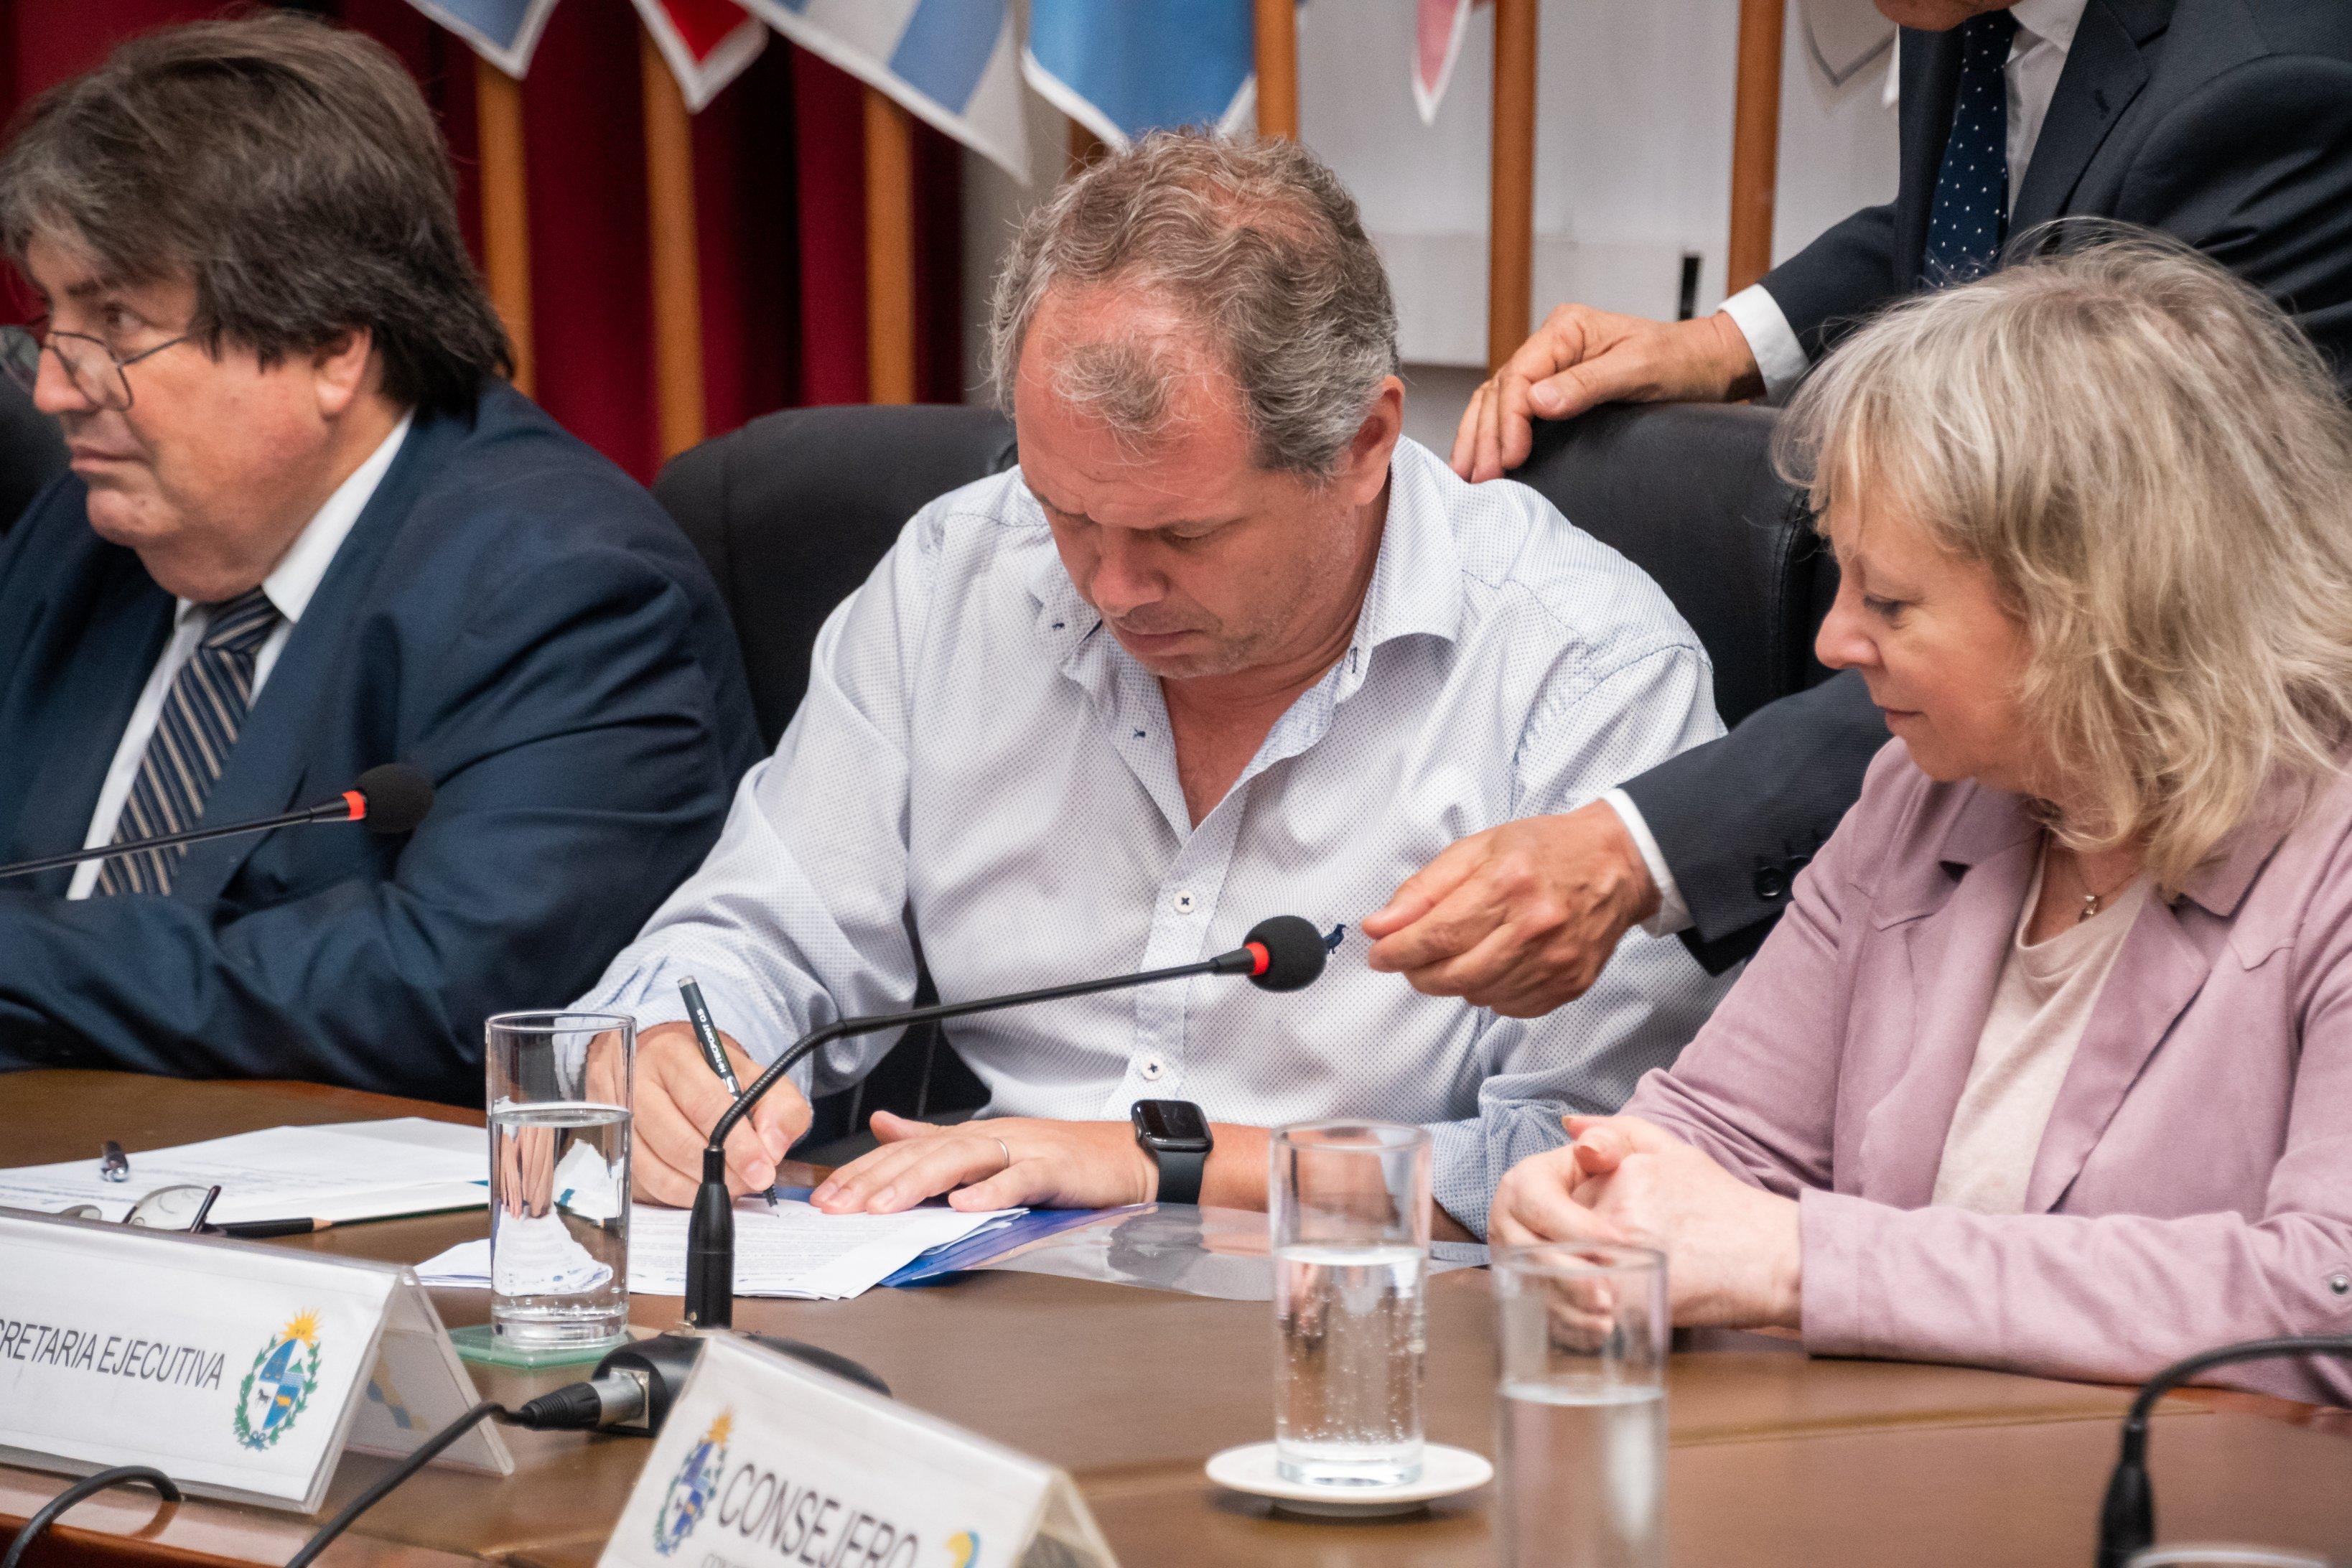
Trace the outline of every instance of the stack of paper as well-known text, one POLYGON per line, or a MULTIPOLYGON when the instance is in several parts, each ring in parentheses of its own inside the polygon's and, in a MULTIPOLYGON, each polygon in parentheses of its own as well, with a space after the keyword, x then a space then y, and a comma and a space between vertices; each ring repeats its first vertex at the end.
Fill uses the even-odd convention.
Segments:
MULTIPOLYGON (((859 1296, 933 1247, 956 1241, 1019 1210, 964 1212, 928 1205, 896 1215, 826 1215, 800 1201, 783 1201, 772 1211, 760 1199, 745 1198, 735 1205, 736 1295, 749 1297, 836 1300, 859 1296)), ((637 1205, 631 1211, 629 1288, 636 1295, 684 1295, 688 1211, 637 1205)), ((486 1238, 455 1247, 419 1267, 418 1277, 428 1286, 487 1289, 490 1283, 489 1247, 486 1238)))
POLYGON ((311 1219, 343 1221, 480 1206, 487 1202, 488 1141, 480 1128, 409 1118, 326 1126, 279 1127, 166 1149, 131 1152, 129 1179, 119 1184, 102 1179, 95 1148, 89 1159, 0 1171, 0 1205, 54 1212, 81 1204, 95 1204, 108 1220, 121 1220, 137 1200, 158 1188, 180 1184, 223 1188, 209 1217, 216 1223, 311 1219))

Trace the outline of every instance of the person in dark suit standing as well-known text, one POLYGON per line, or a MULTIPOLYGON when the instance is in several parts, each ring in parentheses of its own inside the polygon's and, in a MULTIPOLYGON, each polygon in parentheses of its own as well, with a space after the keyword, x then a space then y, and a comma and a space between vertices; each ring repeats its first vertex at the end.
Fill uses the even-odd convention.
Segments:
MULTIPOLYGON (((1495 479, 1528 457, 1531 418, 1566 419, 1604 401, 1720 401, 1783 392, 1882 305, 1999 266, 2011 238, 2063 217, 2112 220, 2159 229, 2212 256, 2293 314, 2352 393, 2352 5, 2341 0, 1876 0, 1899 34, 1901 177, 1895 201, 1853 214, 1707 318, 1668 324, 1563 305, 1475 396, 1458 432, 1452 464, 1465 479, 1495 479)), ((1375 967, 1402 971, 1422 988, 1530 1016, 1581 994, 1630 926, 1676 931, 1717 972, 1753 952, 1786 905, 1794 878, 1851 806, 1887 728, 1859 679, 1849 673, 1757 711, 1728 735, 1663 763, 1571 815, 1509 824, 1454 845, 1364 922, 1375 967)))
POLYGON ((722 603, 684 538, 643 490, 504 384, 509 346, 460 241, 446 155, 425 101, 388 51, 357 35, 284 13, 150 34, 35 103, 0 162, 0 239, 45 306, 43 320, 6 333, 5 364, 64 428, 71 467, 0 544, 0 858, 13 859, 268 815, 332 795, 371 765, 401 760, 434 781, 436 805, 409 836, 308 828, 113 858, 0 886, 0 1069, 61 1064, 201 1076, 284 1076, 478 1103, 484 1016, 502 1007, 557 1005, 583 988, 714 843, 736 781, 759 751, 746 684, 722 603))

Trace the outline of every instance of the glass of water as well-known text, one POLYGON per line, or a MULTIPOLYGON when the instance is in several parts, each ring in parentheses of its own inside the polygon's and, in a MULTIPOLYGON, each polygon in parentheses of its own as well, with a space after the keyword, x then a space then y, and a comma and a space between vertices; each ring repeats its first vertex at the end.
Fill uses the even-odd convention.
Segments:
POLYGON ((1286 1481, 1339 1488, 1400 1485, 1420 1479, 1423 1445, 1423 1383, 1425 1340, 1425 1285, 1431 1229, 1432 1147, 1424 1128, 1373 1122, 1329 1121, 1281 1127, 1271 1137, 1270 1221, 1276 1338, 1276 1437, 1277 1468, 1286 1481))
POLYGON ((584 1349, 621 1340, 626 1320, 634 1020, 625 1016, 541 1012, 500 1014, 486 1024, 490 1187, 491 1321, 495 1340, 519 1351, 584 1349), (600 1064, 593 1089, 589 1079, 592 1046, 600 1064))
POLYGON ((1505 1568, 1655 1568, 1665 1562, 1664 1515, 1666 1443, 1664 1373, 1671 1328, 1664 1254, 1647 1248, 1597 1243, 1556 1243, 1496 1249, 1489 1260, 1499 1313, 1501 1508, 1505 1568))

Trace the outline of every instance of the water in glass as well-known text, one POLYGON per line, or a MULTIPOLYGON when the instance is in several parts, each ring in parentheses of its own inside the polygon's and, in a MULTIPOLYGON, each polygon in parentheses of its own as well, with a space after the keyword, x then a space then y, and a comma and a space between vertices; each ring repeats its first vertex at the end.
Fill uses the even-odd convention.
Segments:
POLYGON ((1657 1384, 1578 1384, 1555 1381, 1506 1381, 1502 1385, 1501 1470, 1516 1483, 1505 1491, 1503 1563, 1509 1568, 1653 1568, 1664 1563, 1663 1491, 1667 1457, 1664 1390, 1657 1384))
POLYGON ((1410 1483, 1420 1476, 1423 1449, 1422 1384, 1425 1340, 1426 1250, 1412 1246, 1300 1245, 1276 1248, 1275 1314, 1278 1343, 1276 1398, 1277 1466, 1285 1479, 1310 1484, 1381 1486, 1410 1483))
POLYGON ((626 1318, 627 1152, 630 1112, 619 1107, 582 1100, 494 1106, 490 1115, 492 1321, 499 1338, 531 1348, 600 1342, 622 1332, 626 1318))

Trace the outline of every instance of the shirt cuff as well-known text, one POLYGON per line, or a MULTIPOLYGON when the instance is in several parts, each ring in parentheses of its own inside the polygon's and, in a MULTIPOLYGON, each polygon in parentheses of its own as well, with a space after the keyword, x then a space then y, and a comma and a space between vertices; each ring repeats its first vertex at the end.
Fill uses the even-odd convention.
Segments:
MULTIPOLYGON (((677 983, 684 973, 664 957, 654 957, 617 984, 604 986, 575 1003, 572 1011, 616 1013, 635 1017, 638 1037, 660 1025, 690 1022, 677 983)), ((706 974, 698 981, 716 1026, 763 1068, 784 1048, 766 1040, 755 1026, 759 1014, 724 982, 706 974)), ((786 1076, 806 1095, 812 1094, 815 1064, 813 1058, 797 1064, 786 1076)))
POLYGON ((1810 369, 1810 360, 1779 304, 1759 283, 1752 285, 1726 300, 1718 309, 1734 321, 1745 338, 1762 376, 1768 397, 1776 400, 1784 395, 1810 369))
POLYGON ((1617 814, 1637 847, 1661 898, 1657 911, 1639 927, 1651 937, 1669 937, 1690 928, 1694 922, 1685 901, 1639 807, 1622 789, 1612 789, 1600 797, 1617 814))
POLYGON ((1486 1237, 1487 1216, 1496 1176, 1489 1174, 1480 1121, 1472 1121, 1428 1125, 1432 1139, 1432 1196, 1435 1204, 1481 1240, 1486 1237))

